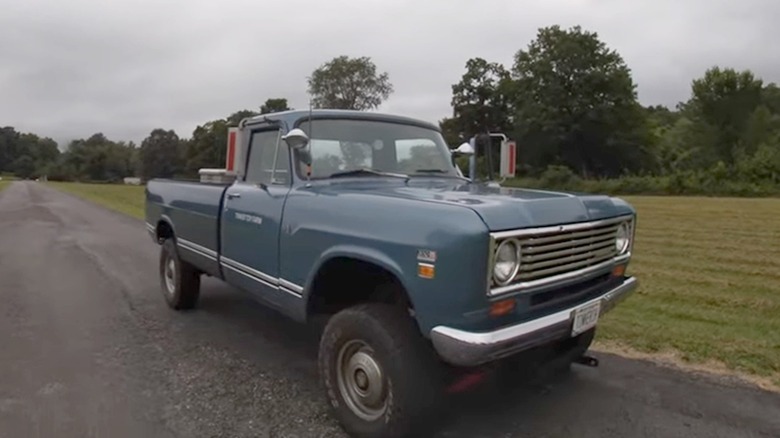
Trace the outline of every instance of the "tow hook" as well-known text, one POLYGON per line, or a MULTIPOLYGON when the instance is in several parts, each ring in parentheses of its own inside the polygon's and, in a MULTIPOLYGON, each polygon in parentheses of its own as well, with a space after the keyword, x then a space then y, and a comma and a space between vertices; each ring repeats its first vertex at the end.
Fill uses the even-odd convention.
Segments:
POLYGON ((586 355, 582 355, 575 361, 576 363, 592 367, 598 367, 599 363, 598 359, 594 357, 586 355))

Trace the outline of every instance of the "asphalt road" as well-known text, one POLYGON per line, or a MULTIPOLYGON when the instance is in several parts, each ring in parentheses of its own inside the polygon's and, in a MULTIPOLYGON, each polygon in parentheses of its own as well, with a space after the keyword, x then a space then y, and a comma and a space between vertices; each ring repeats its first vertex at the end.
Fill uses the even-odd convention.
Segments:
MULTIPOLYGON (((147 236, 143 223, 32 182, 16 182, 0 194, 0 438, 35 437, 344 437, 338 426, 329 418, 317 378, 316 359, 317 331, 294 323, 262 307, 238 291, 211 279, 205 279, 199 309, 184 313, 169 311, 160 295, 156 268, 158 249, 147 236)), ((780 395, 710 378, 690 375, 615 356, 602 355, 600 368, 576 368, 573 374, 561 380, 510 389, 489 385, 471 395, 454 398, 440 437, 776 437, 780 436, 780 395)))

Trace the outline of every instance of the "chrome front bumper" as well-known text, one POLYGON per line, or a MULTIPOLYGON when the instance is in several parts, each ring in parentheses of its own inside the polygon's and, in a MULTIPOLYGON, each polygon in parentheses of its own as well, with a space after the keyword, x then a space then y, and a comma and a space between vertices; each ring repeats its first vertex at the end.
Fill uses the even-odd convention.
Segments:
POLYGON ((572 329, 574 310, 601 300, 600 315, 603 315, 636 289, 638 282, 635 277, 627 277, 623 283, 597 298, 537 319, 489 332, 468 332, 444 326, 436 326, 431 331, 431 339, 434 347, 440 357, 446 362, 456 366, 475 366, 505 357, 544 344, 569 337, 572 329))

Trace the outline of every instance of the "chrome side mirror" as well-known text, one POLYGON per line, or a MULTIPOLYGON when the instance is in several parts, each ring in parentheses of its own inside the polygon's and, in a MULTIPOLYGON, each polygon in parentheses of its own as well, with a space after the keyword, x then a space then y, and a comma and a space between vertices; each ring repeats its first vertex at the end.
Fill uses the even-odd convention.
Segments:
POLYGON ((452 150, 451 154, 453 162, 453 165, 455 165, 455 158, 462 155, 469 157, 469 166, 468 179, 475 181, 476 173, 476 149, 475 144, 475 140, 473 137, 470 141, 462 143, 458 148, 452 150))
POLYGON ((474 149, 470 143, 466 142, 464 142, 457 148, 453 151, 453 153, 461 155, 472 155, 475 153, 474 149))
POLYGON ((291 149, 297 150, 301 149, 307 145, 309 141, 309 138, 304 131, 298 128, 294 128, 282 137, 282 138, 287 144, 291 149))

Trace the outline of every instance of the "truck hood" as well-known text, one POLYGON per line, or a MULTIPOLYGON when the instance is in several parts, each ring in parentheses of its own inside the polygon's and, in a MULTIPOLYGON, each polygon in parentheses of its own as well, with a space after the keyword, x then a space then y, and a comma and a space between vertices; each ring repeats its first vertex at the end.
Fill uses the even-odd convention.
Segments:
POLYGON ((607 196, 493 186, 479 183, 468 183, 452 180, 438 179, 434 181, 411 181, 407 184, 361 180, 328 184, 327 188, 320 186, 319 189, 338 195, 358 194, 391 197, 455 205, 471 209, 479 215, 491 231, 498 231, 522 228, 554 225, 595 220, 635 213, 633 208, 623 200, 607 196))

